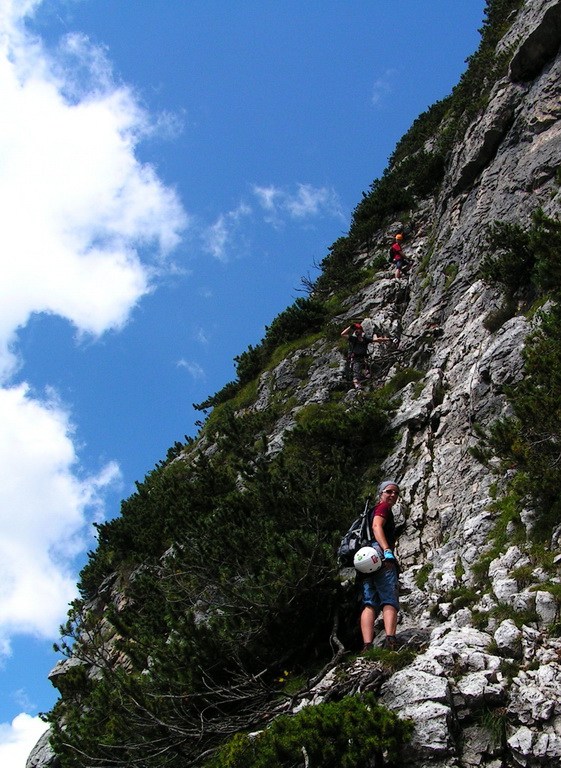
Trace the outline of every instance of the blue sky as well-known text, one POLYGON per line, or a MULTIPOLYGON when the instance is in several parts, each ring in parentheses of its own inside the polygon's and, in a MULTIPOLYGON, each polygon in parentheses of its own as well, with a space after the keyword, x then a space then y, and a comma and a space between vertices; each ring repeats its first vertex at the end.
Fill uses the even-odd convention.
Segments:
POLYGON ((52 650, 87 552, 95 546, 91 523, 118 514, 119 504, 177 440, 196 435, 200 414, 191 408, 235 378, 234 357, 262 338, 267 324, 299 295, 300 281, 347 230, 353 208, 385 166, 396 143, 419 113, 452 90, 477 46, 485 2, 438 0, 179 0, 6 0, 0 12, 0 105, 5 119, 0 127, 0 255, 0 420, 0 763, 7 768, 23 768, 26 755, 43 727, 37 716, 57 699, 46 676, 58 658, 52 650))

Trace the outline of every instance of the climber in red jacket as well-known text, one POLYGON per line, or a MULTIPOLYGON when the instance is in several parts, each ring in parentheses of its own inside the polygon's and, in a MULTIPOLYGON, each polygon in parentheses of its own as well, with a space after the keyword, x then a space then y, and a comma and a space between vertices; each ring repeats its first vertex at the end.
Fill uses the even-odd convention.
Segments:
POLYGON ((395 268, 395 278, 400 279, 402 275, 406 277, 412 262, 404 254, 401 246, 401 242, 403 238, 402 234, 397 234, 395 238, 395 242, 390 249, 390 255, 391 263, 395 268))

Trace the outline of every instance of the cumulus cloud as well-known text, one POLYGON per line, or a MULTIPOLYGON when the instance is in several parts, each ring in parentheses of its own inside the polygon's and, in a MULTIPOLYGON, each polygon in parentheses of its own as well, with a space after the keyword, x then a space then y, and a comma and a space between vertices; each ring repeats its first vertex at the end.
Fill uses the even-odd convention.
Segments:
MULTIPOLYGON (((139 258, 139 247, 154 244, 163 255, 177 244, 180 230, 187 222, 174 192, 165 188, 150 165, 140 165, 133 151, 148 129, 149 121, 127 89, 106 83, 106 75, 82 85, 80 99, 64 97, 74 70, 67 65, 64 81, 47 55, 41 57, 39 45, 14 28, 12 36, 6 34, 0 46, 0 96, 3 114, 11 118, 0 123, 0 208, 3 214, 0 242, 2 265, 0 327, 0 373, 5 373, 14 362, 7 348, 13 329, 24 324, 31 312, 52 312, 68 318, 80 331, 99 335, 109 328, 122 327, 136 302, 149 290, 151 268, 139 258)), ((77 66, 86 62, 93 77, 103 66, 103 52, 87 47, 85 39, 67 38, 64 51, 77 66)))
POLYGON ((5 768, 24 768, 26 760, 34 746, 47 728, 46 724, 37 717, 33 717, 22 712, 10 723, 0 723, 0 764, 5 768))
POLYGON ((266 186, 253 185, 253 193, 264 212, 266 221, 276 227, 283 226, 286 219, 302 221, 325 216, 333 216, 343 218, 341 207, 337 194, 333 189, 325 187, 315 187, 309 184, 297 184, 296 191, 292 191, 272 185, 266 186))
POLYGON ((72 428, 68 415, 56 399, 41 400, 31 397, 26 385, 0 389, 0 422, 2 429, 0 440, 0 593, 0 635, 5 647, 10 634, 26 632, 54 638, 66 605, 76 596, 76 577, 70 567, 73 558, 85 548, 84 528, 87 511, 100 504, 103 491, 119 479, 119 471, 115 463, 109 463, 97 476, 80 478, 75 475, 77 464, 76 450, 71 440, 72 428))
MULTIPOLYGON (((41 40, 26 31, 25 18, 41 0, 4 0, 0 8, 0 163, 0 208, 2 215, 0 237, 0 652, 9 653, 10 637, 19 632, 52 639, 75 592, 74 557, 85 550, 91 520, 102 517, 106 493, 119 481, 119 469, 113 461, 90 473, 82 468, 69 406, 60 402, 53 391, 39 397, 26 383, 15 383, 14 374, 18 369, 17 333, 35 312, 58 315, 73 325, 78 336, 96 337, 126 324, 134 307, 153 287, 154 277, 166 269, 166 258, 189 223, 175 192, 163 184, 152 166, 140 163, 136 156, 138 143, 158 129, 127 87, 114 82, 104 52, 79 35, 68 36, 56 50, 47 51, 41 40)), ((7 744, 30 726, 24 715, 13 721, 7 744)), ((160 122, 170 127, 169 117, 160 122)))

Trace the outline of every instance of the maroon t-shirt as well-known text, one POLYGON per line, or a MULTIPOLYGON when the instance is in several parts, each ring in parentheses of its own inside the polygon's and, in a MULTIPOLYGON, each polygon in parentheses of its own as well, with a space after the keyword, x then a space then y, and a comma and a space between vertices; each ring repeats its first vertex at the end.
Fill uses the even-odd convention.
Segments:
POLYGON ((395 546, 396 537, 395 528, 395 524, 392 507, 388 502, 382 502, 377 504, 371 515, 371 529, 373 530, 372 526, 375 515, 385 518, 384 531, 389 546, 392 550, 395 546))

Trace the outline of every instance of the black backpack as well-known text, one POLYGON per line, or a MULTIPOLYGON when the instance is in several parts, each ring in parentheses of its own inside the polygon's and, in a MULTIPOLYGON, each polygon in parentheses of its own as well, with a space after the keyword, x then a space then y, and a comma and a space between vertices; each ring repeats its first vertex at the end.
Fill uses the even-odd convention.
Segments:
POLYGON ((342 538, 337 553, 339 562, 342 567, 349 567, 353 566, 354 555, 360 548, 367 545, 373 538, 369 523, 370 517, 369 513, 370 509, 370 497, 368 497, 365 504, 363 512, 354 520, 349 529, 342 538))

